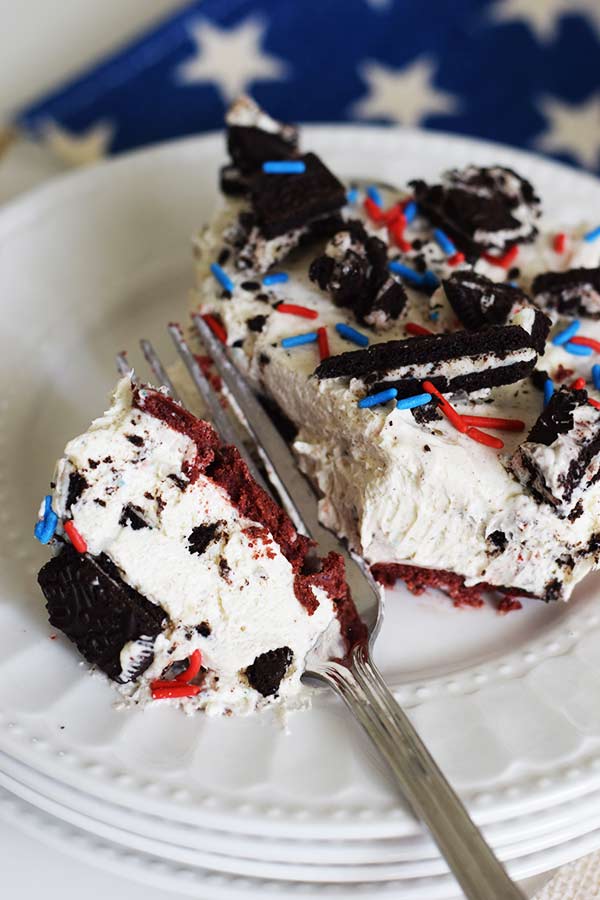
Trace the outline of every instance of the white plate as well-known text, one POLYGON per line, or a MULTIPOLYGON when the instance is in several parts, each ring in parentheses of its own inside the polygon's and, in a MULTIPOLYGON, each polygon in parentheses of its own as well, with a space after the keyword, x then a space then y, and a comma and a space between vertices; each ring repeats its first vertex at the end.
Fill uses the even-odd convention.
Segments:
MULTIPOLYGON (((53 778, 130 808, 223 830, 288 837, 342 839, 421 835, 421 830, 390 788, 382 766, 339 704, 323 693, 310 713, 293 716, 288 737, 267 716, 243 720, 189 719, 169 709, 118 712, 113 707, 114 694, 102 678, 90 677, 71 646, 60 637, 52 641, 34 576, 46 553, 32 542, 31 529, 55 459, 68 437, 80 431, 100 409, 113 380, 112 352, 134 344, 135 335, 160 338, 163 322, 183 314, 185 291, 193 276, 187 250, 189 234, 210 212, 223 139, 210 136, 159 147, 62 179, 10 206, 0 216, 0 290, 4 305, 0 426, 0 520, 5 538, 0 553, 0 749, 53 778)), ((490 610, 456 610, 441 596, 414 598, 401 589, 391 593, 377 657, 430 748, 481 824, 552 807, 600 788, 600 616, 596 598, 598 578, 590 578, 569 605, 546 606, 534 601, 503 619, 490 610)), ((416 175, 432 176, 446 166, 501 161, 531 177, 551 210, 574 222, 600 209, 600 186, 594 178, 512 150, 451 137, 373 128, 340 127, 306 130, 305 140, 341 173, 370 174, 399 182, 416 175)))
MULTIPOLYGON (((199 900, 263 900, 265 896, 280 900, 288 900, 295 897, 310 900, 315 897, 352 898, 356 900, 374 900, 381 897, 392 897, 396 900, 457 900, 456 885, 448 876, 418 878, 400 882, 328 883, 281 881, 243 877, 175 863, 150 854, 124 847, 76 828, 49 815, 37 807, 0 788, 0 818, 16 828, 54 848, 60 853, 67 853, 84 862, 126 878, 199 900)), ((580 855, 591 852, 600 844, 600 829, 583 840, 565 843, 558 847, 534 854, 507 866, 515 879, 527 878, 565 864, 580 855)))
MULTIPOLYGON (((411 881, 416 878, 437 877, 448 873, 448 868, 431 845, 425 859, 415 842, 392 839, 367 842, 306 842, 257 839, 250 836, 209 832, 190 825, 176 828, 164 820, 148 821, 148 817, 114 813, 101 807, 97 800, 91 807, 78 796, 75 808, 53 798, 52 785, 39 784, 42 776, 32 777, 18 771, 18 765, 3 758, 1 762, 0 786, 51 816, 90 834, 134 850, 145 852, 170 861, 232 874, 280 880, 320 882, 352 882, 411 881)), ((523 821, 503 824, 507 834, 513 827, 513 840, 507 844, 498 839, 498 826, 485 828, 485 835, 503 862, 509 863, 520 873, 524 864, 530 872, 531 856, 579 840, 593 840, 597 829, 598 792, 579 802, 577 811, 553 808, 552 815, 540 815, 540 829, 523 839, 523 821)))

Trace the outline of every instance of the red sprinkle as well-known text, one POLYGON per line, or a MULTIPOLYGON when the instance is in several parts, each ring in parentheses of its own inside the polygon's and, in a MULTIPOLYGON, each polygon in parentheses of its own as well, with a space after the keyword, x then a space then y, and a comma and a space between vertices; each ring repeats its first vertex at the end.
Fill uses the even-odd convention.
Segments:
POLYGON ((417 336, 432 335, 434 332, 416 323, 409 322, 404 325, 405 329, 409 334, 417 336))
POLYGON ((300 305, 284 303, 280 303, 275 309, 279 312, 295 315, 309 319, 314 319, 318 318, 318 313, 317 311, 300 305))
POLYGON ((188 665, 185 671, 176 676, 175 681, 182 683, 187 683, 193 680, 199 672, 202 664, 202 655, 200 650, 196 649, 189 658, 188 665))
POLYGON ((157 700, 162 699, 191 697, 197 695, 202 690, 201 686, 181 683, 167 682, 156 681, 151 683, 151 690, 153 699, 157 700))
POLYGON ((465 257, 463 253, 458 251, 449 257, 447 261, 450 266, 455 266, 465 261, 465 257))
POLYGON ((213 316, 209 314, 204 314, 202 317, 216 337, 225 345, 227 341, 227 332, 221 322, 213 316))
POLYGON ((438 399, 440 405, 440 409, 443 413, 459 432, 463 433, 467 433, 467 426, 459 414, 431 382, 426 380, 422 384, 424 391, 430 393, 438 399))
POLYGON ((364 207, 366 212, 373 221, 377 223, 384 221, 384 214, 380 207, 371 199, 373 198, 367 196, 364 200, 364 207))
POLYGON ((600 401, 596 400, 592 398, 588 398, 588 403, 590 404, 597 409, 600 409, 600 401))
POLYGON ((466 429, 466 433, 469 438, 480 443, 496 449, 502 449, 504 446, 504 442, 499 438, 481 431, 477 428, 471 426, 466 429))
POLYGON ((498 430, 513 431, 523 431, 525 428, 525 424, 522 420, 517 420, 494 417, 480 416, 463 415, 462 418, 465 423, 470 426, 482 426, 498 430))
POLYGON ((580 390, 584 389, 586 385, 586 381, 583 377, 579 377, 570 384, 570 389, 576 390, 580 390))
POLYGON ((570 338, 570 342, 581 345, 590 347, 596 352, 600 352, 600 341, 590 338, 583 336, 575 336, 570 338))
POLYGON ((406 219, 399 204, 396 204, 383 213, 383 221, 389 226, 396 223, 400 223, 404 228, 406 225, 406 219))
POLYGON ((412 245, 404 237, 405 220, 403 219, 399 219, 389 226, 389 232, 398 247, 404 252, 408 252, 412 249, 412 245))
POLYGON ((565 251, 566 247, 566 234, 562 233, 559 233, 554 236, 553 247, 555 252, 561 254, 565 251))
POLYGON ((317 329, 318 339, 318 346, 321 360, 327 359, 330 355, 329 341, 328 340, 327 329, 322 326, 317 329))
POLYGON ((486 253, 483 254, 483 258, 494 265, 499 266, 507 269, 516 258, 519 252, 519 248, 516 245, 507 250, 504 255, 499 257, 486 253))
POLYGON ((87 545, 84 539, 76 528, 72 520, 69 520, 64 523, 64 530, 76 551, 82 554, 87 552, 87 545))

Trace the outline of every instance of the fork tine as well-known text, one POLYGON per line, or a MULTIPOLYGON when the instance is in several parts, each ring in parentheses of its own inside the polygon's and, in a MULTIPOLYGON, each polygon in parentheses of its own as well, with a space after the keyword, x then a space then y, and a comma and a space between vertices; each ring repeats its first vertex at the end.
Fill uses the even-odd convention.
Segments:
POLYGON ((140 341, 140 346, 147 362, 159 384, 167 387, 172 398, 177 401, 180 401, 180 397, 158 355, 151 342, 145 338, 140 341))
MULTIPOLYGON (((116 364, 118 372, 122 376, 126 376, 132 374, 132 367, 128 361, 127 354, 125 350, 116 354, 116 364)), ((132 375, 132 380, 135 381, 135 375, 132 375)))
POLYGON ((243 443, 234 429, 231 421, 221 405, 219 397, 217 396, 193 354, 190 350, 179 325, 172 323, 168 327, 169 332, 178 351, 193 381, 208 409, 213 423, 225 443, 235 445, 248 467, 252 476, 267 493, 272 496, 272 491, 265 481, 243 443))
POLYGON ((281 502, 297 529, 318 541, 321 546, 338 550, 337 539, 333 543, 331 534, 318 521, 316 499, 311 487, 298 469, 291 451, 254 394, 227 354, 226 350, 214 335, 200 315, 194 314, 192 318, 202 342, 235 402, 234 409, 239 408, 259 453, 280 496, 281 502))

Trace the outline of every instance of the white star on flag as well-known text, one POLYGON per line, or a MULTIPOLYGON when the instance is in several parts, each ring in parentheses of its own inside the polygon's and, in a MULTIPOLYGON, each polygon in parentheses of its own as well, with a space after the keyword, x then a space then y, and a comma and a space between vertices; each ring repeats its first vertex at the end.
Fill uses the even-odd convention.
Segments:
POLYGON ((524 22, 541 42, 550 42, 557 36, 560 19, 566 15, 571 15, 587 17, 591 24, 600 34, 600 0, 496 0, 495 4, 490 9, 490 16, 494 22, 510 22, 516 20, 524 22))
POLYGON ((539 101, 539 105, 548 122, 548 127, 535 141, 537 148, 552 153, 567 153, 583 165, 591 169, 595 169, 600 166, 600 93, 594 93, 586 100, 578 104, 571 104, 553 97, 544 97, 539 101))
POLYGON ((176 71, 176 79, 183 84, 191 84, 203 82, 213 82, 220 93, 225 103, 231 102, 240 94, 248 92, 249 87, 254 81, 277 80, 287 78, 288 68, 285 62, 264 52, 261 46, 267 26, 259 17, 250 17, 232 29, 223 29, 205 20, 196 22, 189 26, 190 35, 196 46, 195 55, 181 64, 176 71))
POLYGON ((368 60, 358 66, 359 73, 370 89, 368 95, 352 105, 352 112, 355 117, 368 119, 383 118, 409 126, 418 126, 425 117, 434 113, 452 113, 457 111, 459 107, 458 99, 448 92, 435 88, 432 84, 435 68, 433 61, 426 57, 422 57, 400 69, 392 68, 375 61, 368 60))
POLYGON ((48 121, 42 125, 40 131, 42 141, 56 157, 69 166, 76 167, 89 165, 102 159, 107 153, 115 132, 114 126, 110 123, 105 121, 97 123, 83 132, 74 133, 53 121, 48 121))

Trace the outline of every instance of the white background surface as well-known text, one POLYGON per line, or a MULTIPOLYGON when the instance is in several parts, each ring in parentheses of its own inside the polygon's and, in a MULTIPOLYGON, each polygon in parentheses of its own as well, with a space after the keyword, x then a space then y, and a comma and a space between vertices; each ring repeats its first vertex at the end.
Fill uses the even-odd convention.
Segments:
MULTIPOLYGON (((10 110, 53 86, 112 49, 158 18, 186 4, 179 0, 89 0, 0 0, 0 20, 3 37, 0 70, 2 89, 0 95, 0 123, 8 117, 10 110)), ((161 891, 122 880, 62 855, 1 822, 0 827, 0 863, 2 896, 16 900, 27 900, 41 895, 46 900, 78 900, 84 895, 87 900, 126 900, 168 900, 168 895, 161 891)))

